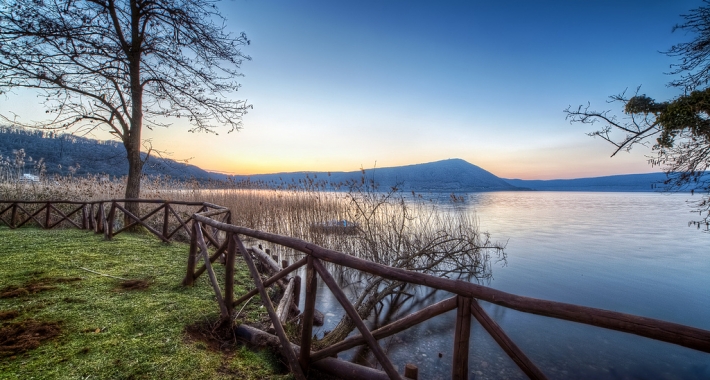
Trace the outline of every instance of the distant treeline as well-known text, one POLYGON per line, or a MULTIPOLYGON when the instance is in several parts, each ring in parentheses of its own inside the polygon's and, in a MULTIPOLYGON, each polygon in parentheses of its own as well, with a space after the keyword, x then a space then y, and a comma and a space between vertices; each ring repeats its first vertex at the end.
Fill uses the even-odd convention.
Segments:
MULTIPOLYGON (((70 134, 44 130, 31 130, 4 126, 0 126, 0 161, 4 160, 8 162, 15 160, 16 154, 20 149, 24 149, 25 157, 25 172, 31 173, 33 167, 40 159, 44 159, 44 168, 47 176, 60 175, 72 175, 83 176, 91 174, 103 174, 115 177, 121 177, 128 174, 128 166, 125 149, 121 143, 116 141, 104 141, 81 137, 70 134)), ((172 160, 151 155, 144 168, 144 173, 151 176, 169 176, 176 179, 224 179, 219 174, 211 173, 194 166, 172 160)))

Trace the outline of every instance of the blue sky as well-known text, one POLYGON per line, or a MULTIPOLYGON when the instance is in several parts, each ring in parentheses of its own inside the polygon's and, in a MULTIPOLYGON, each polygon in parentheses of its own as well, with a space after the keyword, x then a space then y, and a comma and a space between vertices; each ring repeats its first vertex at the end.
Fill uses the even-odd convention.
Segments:
POLYGON ((237 133, 215 135, 189 134, 185 125, 147 133, 156 148, 172 151, 174 159, 193 158, 190 162, 204 168, 242 174, 308 170, 351 171, 359 168, 396 166, 459 157, 501 176, 509 178, 548 179, 659 171, 645 163, 649 150, 642 147, 610 159, 612 146, 584 135, 592 129, 565 121, 564 108, 589 102, 598 109, 619 107, 606 104, 607 96, 642 85, 641 92, 656 98, 671 98, 678 92, 665 86, 671 77, 665 74, 673 61, 659 52, 690 37, 670 30, 681 20, 680 15, 700 5, 700 1, 439 1, 317 1, 233 0, 217 3, 227 19, 227 29, 248 34, 252 44, 242 50, 253 58, 242 65, 240 99, 247 99, 255 108, 244 117, 244 129, 237 133))

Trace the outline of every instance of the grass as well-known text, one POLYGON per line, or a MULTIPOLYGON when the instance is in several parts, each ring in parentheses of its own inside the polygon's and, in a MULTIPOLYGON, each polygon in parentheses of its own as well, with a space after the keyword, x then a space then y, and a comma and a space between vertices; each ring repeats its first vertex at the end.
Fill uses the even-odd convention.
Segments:
MULTIPOLYGON (((243 347, 233 346, 227 351, 214 351, 209 343, 187 336, 185 327, 196 323, 205 325, 217 318, 219 310, 206 276, 201 276, 194 287, 182 287, 180 283, 184 275, 187 246, 179 243, 165 244, 150 236, 138 234, 120 234, 111 241, 104 241, 102 236, 79 230, 42 230, 31 228, 12 229, 0 228, 0 294, 14 295, 0 298, 0 315, 7 312, 7 318, 0 318, 0 330, 36 321, 58 327, 58 335, 23 353, 0 351, 0 379, 205 379, 289 379, 283 367, 270 351, 253 352, 243 347), (104 274, 134 280, 146 280, 148 288, 128 290, 120 286, 121 280, 85 271, 82 267, 104 274)), ((238 265, 235 288, 238 297, 250 288, 251 280, 244 266, 238 265)), ((259 321, 265 313, 256 300, 247 305, 248 319, 259 321)))

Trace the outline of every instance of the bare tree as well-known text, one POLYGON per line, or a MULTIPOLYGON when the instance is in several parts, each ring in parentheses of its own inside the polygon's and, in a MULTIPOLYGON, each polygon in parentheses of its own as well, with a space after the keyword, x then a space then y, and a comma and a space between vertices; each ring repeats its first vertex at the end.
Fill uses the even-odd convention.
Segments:
MULTIPOLYGON (((49 118, 40 122, 22 123, 3 117, 15 124, 27 127, 92 131, 96 128, 106 129, 124 143, 129 167, 125 198, 138 198, 140 194, 140 180, 143 164, 140 153, 142 128, 168 127, 175 118, 186 120, 192 125, 190 132, 201 131, 214 132, 215 127, 225 125, 231 131, 240 129, 242 117, 251 106, 245 102, 231 97, 241 86, 236 81, 242 61, 249 58, 239 49, 250 42, 245 34, 233 35, 226 32, 223 18, 213 0, 0 0, 0 91, 7 92, 19 88, 39 89, 49 118)), ((137 204, 128 204, 129 211, 136 212, 137 204)))
MULTIPOLYGON (((406 199, 396 187, 387 192, 380 192, 368 187, 364 181, 352 188, 347 195, 349 206, 347 219, 358 226, 358 234, 348 235, 345 243, 337 248, 345 252, 351 252, 367 260, 394 267, 445 277, 451 277, 474 281, 491 279, 491 253, 495 252, 501 260, 506 260, 502 245, 491 242, 487 233, 480 232, 477 224, 470 214, 461 209, 446 211, 439 205, 416 199, 406 199)), ((413 287, 398 281, 394 281, 353 270, 342 270, 336 274, 352 296, 352 302, 360 317, 364 320, 369 318, 373 312, 381 312, 384 308, 393 313, 412 296, 413 287)), ((355 328, 354 322, 346 314, 335 327, 316 344, 326 347, 343 339, 355 328)))

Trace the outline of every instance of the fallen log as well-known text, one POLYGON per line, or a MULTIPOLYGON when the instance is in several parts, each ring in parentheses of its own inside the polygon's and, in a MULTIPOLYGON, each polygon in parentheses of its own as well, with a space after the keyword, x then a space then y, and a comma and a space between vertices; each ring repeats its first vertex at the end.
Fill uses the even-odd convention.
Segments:
MULTIPOLYGON (((390 380, 385 372, 353 363, 333 358, 325 358, 315 362, 311 363, 311 367, 324 373, 346 380, 390 380)), ((279 338, 273 335, 252 327, 244 325, 241 325, 234 329, 236 337, 242 341, 258 347, 268 347, 276 349, 280 348, 279 338)), ((297 355, 300 354, 300 346, 290 343, 297 355)))

